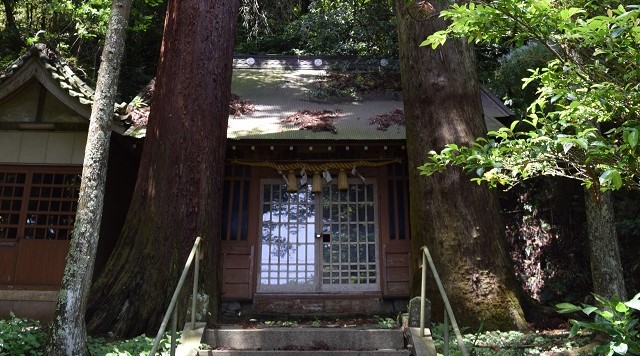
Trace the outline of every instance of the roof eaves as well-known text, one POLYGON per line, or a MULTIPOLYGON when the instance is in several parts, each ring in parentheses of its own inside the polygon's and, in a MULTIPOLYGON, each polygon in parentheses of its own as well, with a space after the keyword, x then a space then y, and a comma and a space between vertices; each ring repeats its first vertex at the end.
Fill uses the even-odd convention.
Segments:
MULTIPOLYGON (((12 62, 4 69, 0 71, 0 86, 7 81, 31 60, 38 60, 43 67, 57 85, 71 97, 75 99, 81 106, 87 108, 90 113, 95 93, 94 89, 85 83, 73 70, 67 61, 62 58, 57 52, 45 43, 37 43, 31 47, 22 55, 12 62)), ((120 114, 127 103, 116 103, 114 107, 114 122, 112 126, 113 131, 123 134, 126 130, 120 123, 120 114)))

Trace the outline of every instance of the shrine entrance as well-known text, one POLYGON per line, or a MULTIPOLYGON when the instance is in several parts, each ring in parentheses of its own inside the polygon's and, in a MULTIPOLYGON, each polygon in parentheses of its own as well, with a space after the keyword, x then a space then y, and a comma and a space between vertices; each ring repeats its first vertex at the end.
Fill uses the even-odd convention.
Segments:
POLYGON ((325 184, 321 193, 312 193, 310 184, 291 194, 281 180, 261 180, 262 198, 260 236, 260 262, 258 274, 258 293, 321 293, 326 292, 343 293, 380 290, 378 253, 377 202, 375 182, 354 179, 349 181, 349 190, 339 191, 337 184, 325 184))

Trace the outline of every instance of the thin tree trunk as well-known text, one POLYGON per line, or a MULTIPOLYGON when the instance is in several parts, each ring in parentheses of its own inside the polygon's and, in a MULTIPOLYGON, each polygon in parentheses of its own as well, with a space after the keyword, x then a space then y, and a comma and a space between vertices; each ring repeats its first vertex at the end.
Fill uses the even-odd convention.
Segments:
MULTIPOLYGON (((102 274, 95 283, 88 312, 89 329, 99 333, 112 332, 122 336, 132 336, 144 333, 155 335, 196 235, 204 238, 203 288, 209 297, 209 326, 215 325, 219 319, 220 243, 219 238, 226 136, 236 21, 239 4, 238 0, 215 1, 185 0, 171 0, 168 5, 159 67, 137 182, 126 222, 114 251, 102 274)), ((181 306, 185 307, 188 291, 184 291, 181 306)))
MULTIPOLYGON (((420 248, 426 244, 430 249, 459 323, 475 330, 481 326, 485 329, 509 329, 526 327, 518 296, 520 292, 511 263, 506 252, 504 233, 496 195, 485 186, 474 183, 459 169, 450 169, 443 173, 430 177, 419 176, 416 167, 427 161, 429 151, 441 149, 447 143, 468 144, 486 132, 481 103, 473 48, 462 40, 448 40, 444 46, 436 50, 418 46, 430 34, 447 26, 437 15, 449 2, 444 0, 431 2, 395 0, 398 16, 400 57, 407 137, 408 159, 410 170, 410 203, 412 250, 414 258, 420 257, 420 248)), ((442 316, 443 305, 434 284, 429 287, 434 317, 442 316)), ((419 277, 415 276, 413 286, 414 295, 420 287, 419 277)))
POLYGON ((4 9, 5 9, 6 24, 6 28, 18 29, 17 28, 15 18, 13 10, 15 3, 13 0, 3 0, 4 9))
POLYGON ((14 10, 15 4, 15 0, 2 0, 4 5, 5 15, 6 21, 4 30, 6 34, 5 45, 3 51, 7 51, 17 52, 21 50, 24 44, 20 36, 20 32, 19 32, 15 18, 14 10))
POLYGON ((110 124, 112 120, 120 65, 124 48, 124 39, 132 0, 115 0, 112 5, 108 28, 91 116, 87 142, 85 152, 79 201, 70 249, 59 295, 47 353, 51 355, 87 355, 85 316, 85 312, 91 284, 102 215, 110 135, 110 124))
POLYGON ((587 232, 589 240, 589 249, 592 281, 594 293, 609 298, 616 295, 623 300, 627 298, 617 236, 616 231, 612 196, 610 192, 600 192, 594 189, 586 189, 585 194, 585 200, 587 227, 587 232))

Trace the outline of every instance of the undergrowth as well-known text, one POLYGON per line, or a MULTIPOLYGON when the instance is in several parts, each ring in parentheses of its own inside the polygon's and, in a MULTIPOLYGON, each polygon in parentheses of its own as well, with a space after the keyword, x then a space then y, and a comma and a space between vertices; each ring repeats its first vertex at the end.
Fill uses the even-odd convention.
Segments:
MULTIPOLYGON (((465 346, 470 355, 479 356, 510 355, 569 355, 568 351, 579 349, 591 343, 594 337, 591 333, 582 333, 571 337, 568 331, 538 331, 525 333, 517 331, 502 332, 498 331, 485 331, 487 332, 467 333, 462 335, 465 346)), ((433 324, 431 332, 439 356, 444 354, 444 344, 443 333, 444 329, 442 324, 433 324)), ((449 355, 461 355, 454 332, 449 331, 449 355)))
MULTIPOLYGON (((48 327, 42 325, 37 321, 19 318, 12 315, 11 319, 0 320, 0 356, 38 356, 45 355, 45 348, 48 336, 48 327)), ((131 339, 117 340, 89 336, 87 340, 89 355, 114 356, 121 356, 148 355, 152 347, 154 339, 142 335, 131 339)), ((170 336, 167 332, 161 340, 159 350, 163 355, 168 354, 170 347, 170 336)), ((181 336, 178 332, 177 339, 181 336)))

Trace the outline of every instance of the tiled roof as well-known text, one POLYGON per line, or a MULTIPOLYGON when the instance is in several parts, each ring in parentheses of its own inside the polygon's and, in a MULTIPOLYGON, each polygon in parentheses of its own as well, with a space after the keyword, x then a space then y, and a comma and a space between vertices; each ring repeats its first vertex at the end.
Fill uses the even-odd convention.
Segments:
MULTIPOLYGON (((67 105, 81 116, 89 120, 94 96, 94 89, 88 85, 75 73, 70 64, 53 49, 44 43, 37 43, 22 55, 0 72, 0 100, 10 95, 34 77, 42 83, 52 95, 67 105)), ((124 110, 125 102, 114 106, 114 124, 111 129, 122 134, 124 130, 120 122, 120 112, 124 110)))
MULTIPOLYGON (((326 69, 336 67, 354 69, 380 70, 390 66, 397 66, 397 60, 377 59, 373 60, 318 57, 270 56, 239 56, 234 59, 234 70, 232 84, 232 92, 255 106, 255 111, 240 115, 229 115, 228 138, 233 139, 270 140, 276 139, 291 140, 404 140, 406 134, 404 125, 394 124, 382 131, 371 119, 403 109, 401 93, 383 93, 367 96, 360 100, 321 102, 309 100, 309 94, 316 88, 317 82, 326 73, 326 69), (330 129, 308 130, 282 120, 286 117, 303 110, 330 111, 340 111, 339 116, 321 125, 330 129)), ((94 91, 77 76, 68 63, 46 44, 38 43, 0 73, 0 100, 35 75, 55 95, 60 96, 63 91, 67 102, 88 119, 94 91), (42 78, 44 72, 48 78, 42 78)), ((154 88, 151 84, 125 108, 121 105, 116 107, 114 114, 117 123, 115 130, 121 132, 127 127, 125 135, 140 137, 145 136, 150 100, 154 88)), ((496 129, 502 126, 495 118, 514 114, 487 90, 483 88, 481 92, 486 122, 489 129, 496 129)))
MULTIPOLYGON (((65 60, 46 44, 39 43, 32 46, 28 51, 13 62, 0 72, 0 86, 9 81, 16 75, 33 59, 39 60, 51 77, 61 88, 67 92, 70 97, 74 98, 81 104, 90 107, 93 101, 94 90, 82 81, 74 72, 65 60)), ((0 93, 0 98, 2 98, 2 93, 0 93)))
MULTIPOLYGON (((228 139, 248 140, 404 140, 406 136, 405 126, 394 124, 382 131, 371 119, 399 110, 403 108, 401 93, 381 93, 366 96, 360 100, 322 102, 309 100, 310 94, 316 88, 317 82, 326 74, 325 67, 332 64, 331 59, 321 59, 289 57, 255 57, 243 56, 234 58, 234 68, 231 92, 241 98, 255 105, 255 110, 244 115, 230 115, 227 134, 228 139), (329 124, 321 123, 319 130, 303 129, 282 119, 304 110, 317 111, 339 111, 337 118, 329 119, 329 124)), ((481 92, 485 121, 489 130, 496 130, 503 126, 496 118, 510 116, 514 114, 484 87, 481 92)), ((133 125, 124 133, 137 137, 145 136, 146 118, 133 125)), ((134 100, 136 106, 148 114, 148 91, 146 90, 140 95, 134 100)), ((369 63, 370 69, 380 70, 379 62, 369 63)))

